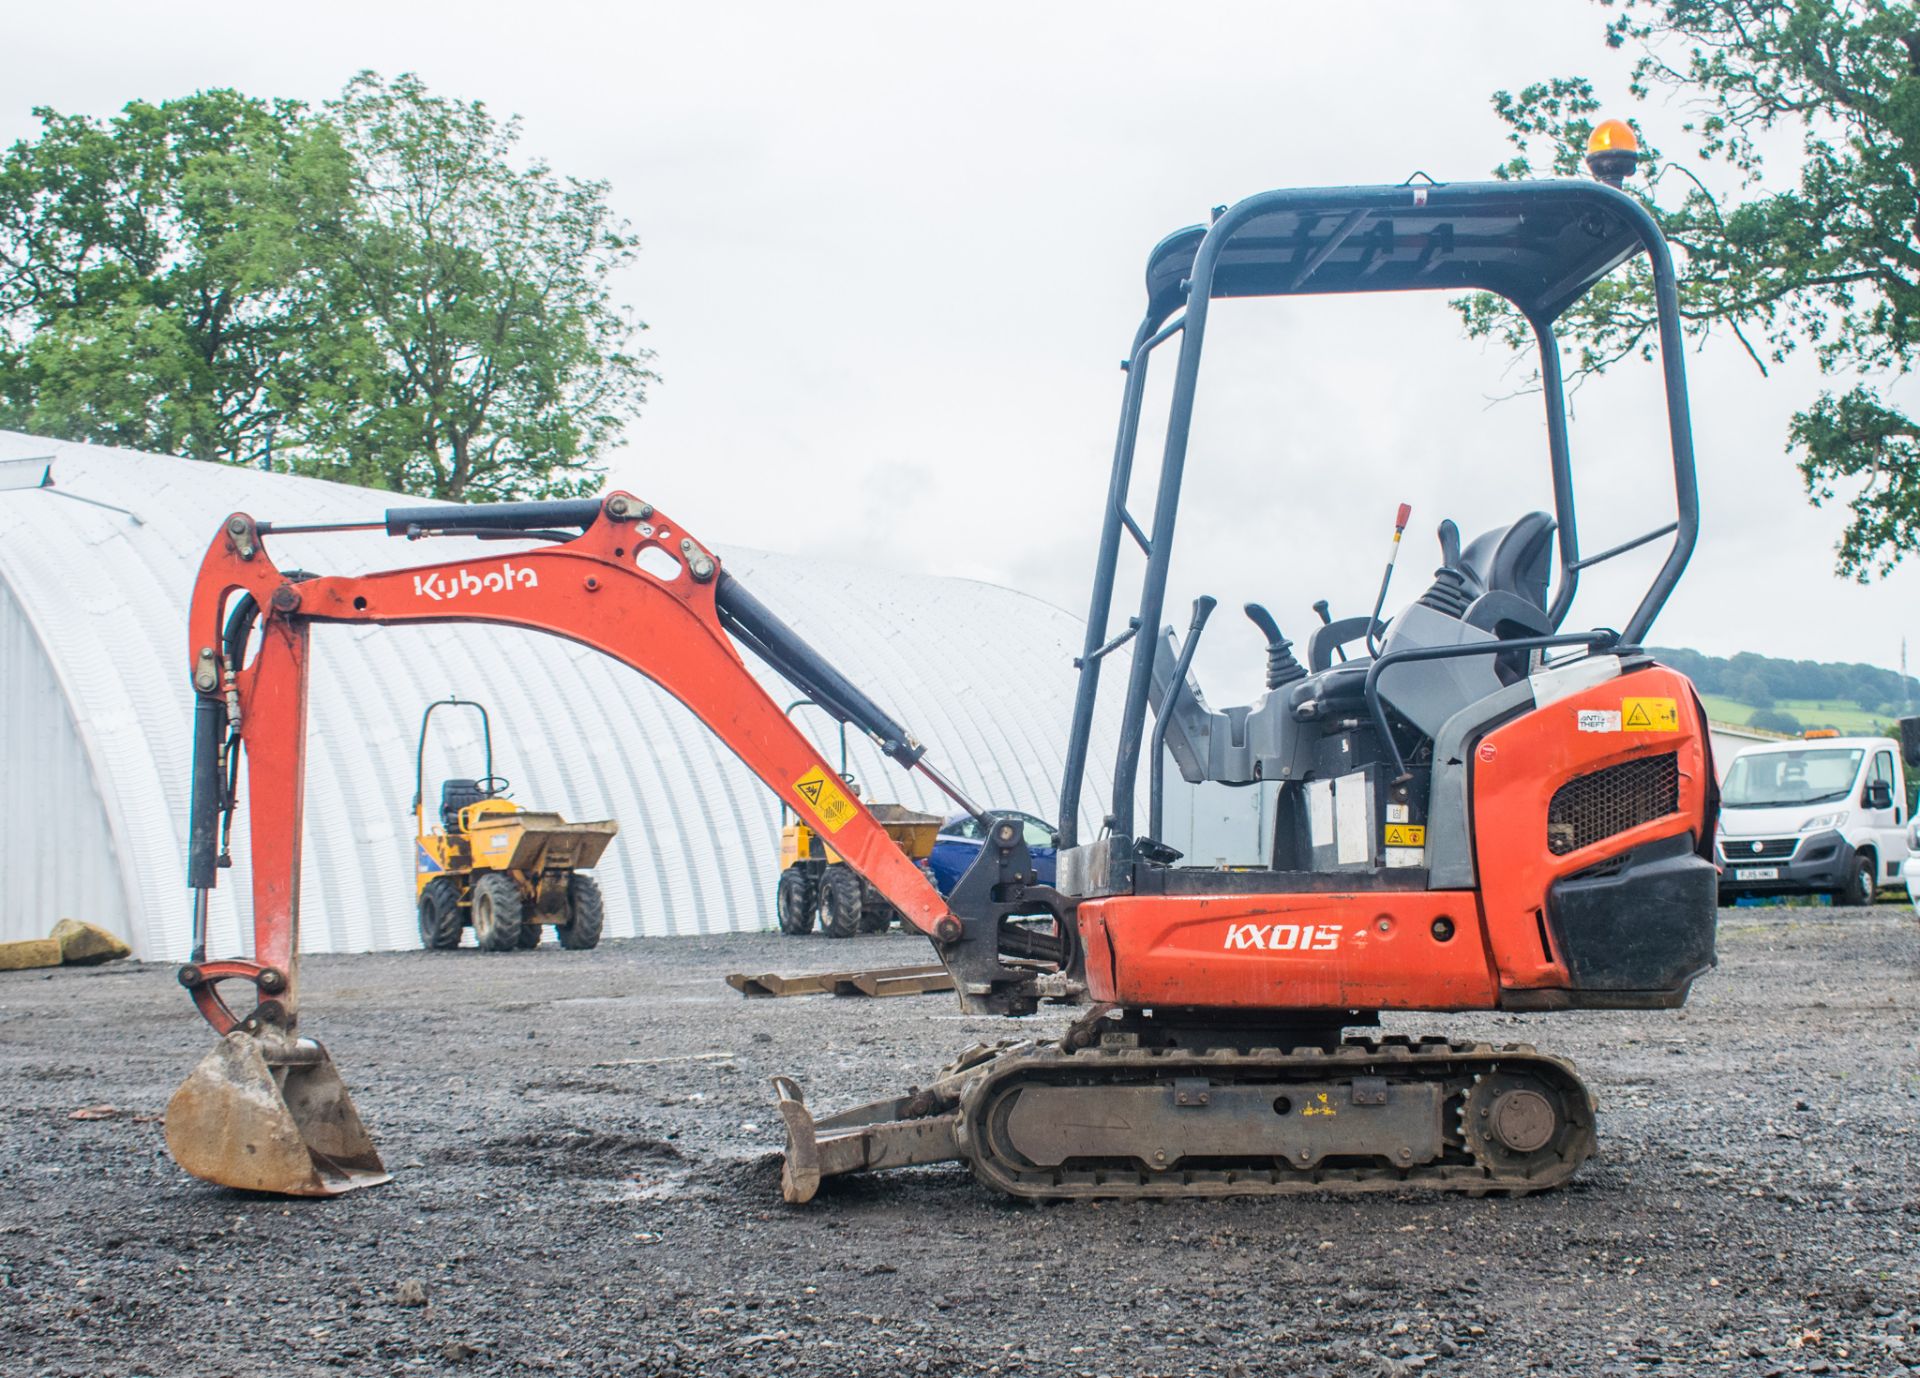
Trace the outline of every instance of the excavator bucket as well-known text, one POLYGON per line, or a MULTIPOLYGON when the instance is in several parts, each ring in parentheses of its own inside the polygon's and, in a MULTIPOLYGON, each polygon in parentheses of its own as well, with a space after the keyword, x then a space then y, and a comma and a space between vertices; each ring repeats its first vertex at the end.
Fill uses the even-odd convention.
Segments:
POLYGON ((317 1042, 303 1038, 274 1046, 237 1030, 226 1035, 173 1094, 164 1119, 167 1145, 175 1161, 195 1176, 231 1188, 294 1196, 332 1196, 391 1180, 326 1050, 317 1042))

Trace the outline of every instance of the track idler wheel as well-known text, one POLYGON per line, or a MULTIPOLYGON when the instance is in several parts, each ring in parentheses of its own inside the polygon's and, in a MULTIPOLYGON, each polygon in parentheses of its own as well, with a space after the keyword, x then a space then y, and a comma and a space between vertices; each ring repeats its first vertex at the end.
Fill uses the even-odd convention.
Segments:
POLYGON ((331 1196, 391 1180, 326 1050, 314 1040, 289 1038, 276 1032, 258 1036, 236 1029, 208 1054, 174 1093, 165 1116, 165 1138, 173 1159, 193 1176, 230 1188, 294 1196, 331 1196))
POLYGON ((1460 1107, 1460 1131, 1467 1148, 1497 1183, 1522 1188, 1537 1174, 1545 1174, 1570 1157, 1583 1160, 1592 1149, 1594 1133, 1590 1100, 1529 1072, 1500 1068, 1477 1076, 1460 1107))

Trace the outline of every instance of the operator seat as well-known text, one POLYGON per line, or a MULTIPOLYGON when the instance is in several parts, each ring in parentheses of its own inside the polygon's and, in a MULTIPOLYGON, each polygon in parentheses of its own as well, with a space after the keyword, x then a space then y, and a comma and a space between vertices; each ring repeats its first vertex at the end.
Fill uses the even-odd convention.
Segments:
MULTIPOLYGON (((1547 513, 1535 511, 1477 537, 1462 550, 1452 522, 1441 524, 1442 566, 1433 586, 1420 600, 1420 616, 1454 618, 1501 640, 1547 635, 1555 630, 1548 613, 1551 550, 1557 523, 1547 513)), ((1310 642, 1311 675, 1289 691, 1288 706, 1296 720, 1355 716, 1364 711, 1364 684, 1372 659, 1361 654, 1341 664, 1330 664, 1333 641, 1365 630, 1364 616, 1318 629, 1328 643, 1310 642)), ((1530 656, 1517 652, 1496 657, 1493 668, 1501 683, 1513 683, 1527 676, 1530 656)))
POLYGON ((450 832, 458 830, 460 810, 491 797, 487 791, 480 789, 480 781, 469 778, 448 778, 443 783, 440 809, 443 827, 450 832))
MULTIPOLYGON (((1549 564, 1556 524, 1550 515, 1539 511, 1528 513, 1509 525, 1480 535, 1461 552, 1460 562, 1480 586, 1483 596, 1503 594, 1522 600, 1538 613, 1544 614, 1548 608, 1549 564)), ((1468 621, 1494 631, 1492 624, 1474 619, 1470 607, 1468 621)))
MULTIPOLYGON (((1544 512, 1529 512, 1508 526, 1480 535, 1461 554, 1460 563, 1482 590, 1467 608, 1463 621, 1504 640, 1551 635, 1558 625, 1549 615, 1550 560, 1557 523, 1544 512)), ((1499 656, 1494 665, 1503 683, 1515 683, 1528 673, 1530 656, 1518 652, 1499 656)))

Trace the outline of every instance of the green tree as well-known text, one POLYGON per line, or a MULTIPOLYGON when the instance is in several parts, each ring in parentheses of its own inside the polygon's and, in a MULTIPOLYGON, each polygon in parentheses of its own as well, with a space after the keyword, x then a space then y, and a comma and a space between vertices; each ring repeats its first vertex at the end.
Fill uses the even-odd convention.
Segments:
POLYGON ((215 90, 156 105, 136 100, 108 123, 39 108, 40 137, 15 144, 0 160, 0 424, 59 436, 229 461, 246 460, 261 449, 270 430, 300 399, 306 343, 326 318, 315 260, 320 247, 340 232, 349 193, 348 160, 330 126, 312 123, 300 106, 215 90))
POLYGON ((1799 719, 1791 713, 1774 709, 1763 709, 1753 712, 1748 719, 1748 725, 1757 729, 1791 735, 1798 735, 1802 730, 1802 725, 1799 719))
MULTIPOLYGON (((1685 119, 1673 133, 1690 148, 1687 160, 1665 160, 1649 147, 1648 177, 1633 186, 1679 252, 1682 312, 1689 334, 1729 331, 1763 369, 1805 348, 1838 383, 1793 417, 1787 439, 1813 504, 1844 503, 1849 518, 1838 547, 1839 572, 1864 581, 1920 547, 1920 426, 1887 391, 1913 366, 1920 343, 1920 248, 1916 248, 1916 203, 1920 198, 1920 16, 1913 5, 1885 0, 1599 0, 1615 12, 1603 28, 1606 46, 1635 50, 1631 93, 1685 119), (1776 178, 1762 155, 1797 137, 1797 170, 1776 178)), ((1492 98, 1517 153, 1498 176, 1576 172, 1598 105, 1590 80, 1557 78, 1492 98)), ((1562 318, 1562 333, 1575 345, 1579 372, 1653 351, 1655 323, 1649 276, 1642 262, 1603 286, 1562 318)), ((1459 304, 1471 333, 1522 342, 1525 326, 1504 303, 1478 296, 1459 304)))
POLYGON ((1782 700, 1836 700, 1855 703, 1867 712, 1904 713, 1906 703, 1920 698, 1920 680, 1870 665, 1785 660, 1743 651, 1730 658, 1709 657, 1688 648, 1655 648, 1655 657, 1686 674, 1703 693, 1731 696, 1753 707, 1770 707, 1782 700))
POLYGON ((1739 681, 1736 696, 1742 701, 1755 708, 1769 708, 1773 706, 1773 697, 1763 676, 1757 673, 1749 673, 1739 681))
POLYGON ((329 271, 332 310, 349 327, 328 339, 310 403, 298 419, 294 466, 307 473, 454 500, 571 495, 596 491, 600 469, 595 459, 644 401, 650 355, 630 343, 643 326, 614 302, 607 282, 634 257, 638 243, 609 207, 607 184, 560 177, 540 162, 515 166, 519 121, 498 121, 482 104, 435 97, 411 74, 388 81, 363 72, 326 109, 355 165, 355 218, 329 271))
POLYGON ((644 326, 614 301, 609 284, 638 246, 608 205, 608 188, 515 160, 519 122, 496 120, 482 105, 437 98, 410 74, 390 82, 364 72, 320 110, 215 90, 158 105, 135 101, 108 123, 42 109, 40 136, 14 145, 0 161, 0 426, 273 468, 453 500, 574 495, 597 488, 600 455, 644 402, 650 355, 632 344, 644 326))

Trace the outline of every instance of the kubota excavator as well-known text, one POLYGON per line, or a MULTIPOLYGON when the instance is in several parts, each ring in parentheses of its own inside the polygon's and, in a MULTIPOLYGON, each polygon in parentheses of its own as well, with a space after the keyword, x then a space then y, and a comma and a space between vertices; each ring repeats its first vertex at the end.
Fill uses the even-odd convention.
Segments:
MULTIPOLYGON (((816 1121, 790 1079, 775 1082, 788 1137, 783 1194, 802 1202, 835 1173, 957 1159, 1000 1190, 1036 1198, 1257 1194, 1412 1187, 1525 1193, 1565 1182, 1595 1145, 1593 1102, 1570 1063, 1524 1046, 1357 1036, 1383 1012, 1677 1007, 1714 959, 1713 781, 1705 719, 1688 681, 1637 649, 1687 563, 1698 528, 1674 269, 1655 222, 1614 184, 1558 181, 1278 190, 1245 199, 1155 247, 1127 375, 1060 802, 1057 886, 1037 885, 1019 826, 994 822, 978 861, 944 901, 744 667, 741 646, 981 817, 926 760, 921 745, 757 601, 698 540, 639 498, 393 509, 378 524, 394 535, 480 534, 547 544, 499 556, 341 579, 280 571, 267 552, 276 525, 234 513, 209 547, 193 597, 189 668, 198 700, 189 880, 196 893, 196 950, 180 977, 223 1040, 181 1088, 166 1115, 169 1147, 190 1172, 231 1186, 322 1195, 384 1180, 384 1169, 323 1049, 297 1032, 298 875, 309 627, 315 623, 493 622, 544 630, 595 647, 642 672, 683 702, 932 943, 969 1011, 1024 1015, 1049 997, 1092 1005, 1061 1037, 971 1051, 924 1089, 816 1121), (1181 646, 1161 621, 1209 304, 1224 297, 1469 289, 1499 293, 1536 332, 1555 512, 1526 514, 1465 544, 1443 523, 1440 568, 1424 593, 1394 616, 1321 617, 1302 665, 1270 614, 1248 606, 1266 644, 1266 691, 1250 705, 1210 709, 1187 672, 1212 600, 1202 600, 1181 646), (1579 545, 1555 318, 1611 273, 1644 253, 1657 308, 1677 515, 1659 528, 1590 556, 1579 545), (1187 779, 1277 786, 1271 856, 1258 870, 1186 865, 1160 837, 1160 777, 1169 758, 1187 779), (245 753, 251 813, 254 955, 206 961, 205 916, 245 753), (1108 816, 1094 839, 1078 837, 1079 802, 1103 662, 1136 632, 1108 816), (1618 630, 1562 630, 1584 569, 1661 540, 1665 559, 1618 630), (1128 503, 1148 366, 1179 338, 1157 495, 1144 525, 1128 503), (1130 538, 1146 555, 1136 616, 1109 637, 1118 555, 1130 538), (216 989, 228 978, 251 984, 256 1003, 236 1013, 216 989), (1152 786, 1144 821, 1135 805, 1144 749, 1152 786)), ((1615 184, 1633 159, 1623 124, 1596 133, 1595 174, 1615 184)))

